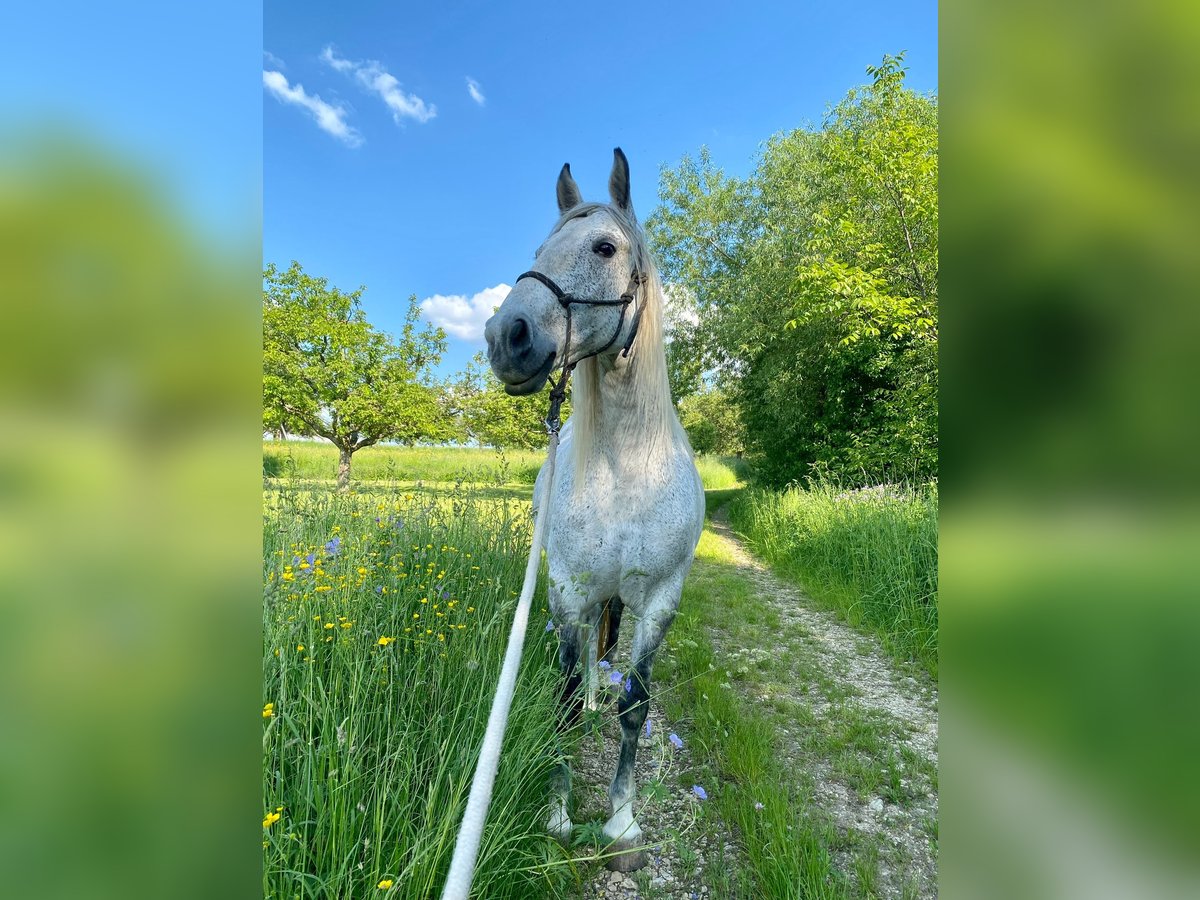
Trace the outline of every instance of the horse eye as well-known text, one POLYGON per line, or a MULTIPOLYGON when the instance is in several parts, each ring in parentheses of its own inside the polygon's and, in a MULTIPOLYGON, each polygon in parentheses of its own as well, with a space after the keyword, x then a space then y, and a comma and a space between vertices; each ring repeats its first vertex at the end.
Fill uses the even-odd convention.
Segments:
POLYGON ((611 258, 616 252, 614 245, 608 242, 601 242, 595 247, 595 251, 606 258, 611 258))

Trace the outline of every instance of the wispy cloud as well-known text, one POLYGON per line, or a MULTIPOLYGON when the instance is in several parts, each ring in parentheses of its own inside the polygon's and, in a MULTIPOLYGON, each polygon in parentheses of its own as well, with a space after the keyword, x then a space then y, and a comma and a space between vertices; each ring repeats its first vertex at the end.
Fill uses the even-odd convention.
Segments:
POLYGON ((277 71, 283 71, 287 68, 283 60, 268 50, 264 49, 263 54, 264 61, 273 69, 277 71))
POLYGON ((326 46, 319 57, 335 70, 353 77, 365 89, 379 96, 391 111, 395 122, 401 125, 403 119, 412 119, 423 124, 436 116, 436 107, 413 94, 404 92, 398 80, 384 69, 378 61, 359 62, 337 57, 331 46, 326 46))
POLYGON ((468 91, 472 99, 480 106, 484 106, 486 102, 486 97, 482 92, 480 84, 474 79, 468 76, 466 79, 468 91))
POLYGON ((317 95, 307 93, 301 84, 290 85, 286 77, 278 71, 263 70, 263 87, 282 102, 300 107, 308 112, 314 119, 320 128, 353 148, 363 144, 363 139, 359 132, 347 124, 347 109, 325 102, 317 95))
POLYGON ((484 326, 487 320, 507 296, 511 289, 509 285, 502 283, 481 291, 468 298, 464 295, 435 295, 420 302, 420 308, 430 322, 442 328, 450 335, 468 341, 482 343, 484 326))

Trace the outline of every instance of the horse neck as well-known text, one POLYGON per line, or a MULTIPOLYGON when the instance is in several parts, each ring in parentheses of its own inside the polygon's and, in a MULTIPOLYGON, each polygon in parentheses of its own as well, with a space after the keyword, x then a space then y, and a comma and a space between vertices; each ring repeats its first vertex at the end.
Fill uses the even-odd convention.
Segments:
MULTIPOLYGON (((659 369, 665 373, 665 359, 652 361, 660 365, 639 366, 636 358, 626 359, 614 356, 601 360, 590 360, 589 384, 573 414, 589 422, 589 438, 579 445, 585 456, 590 452, 629 462, 634 468, 645 467, 646 463, 675 449, 677 424, 672 409, 664 409, 664 404, 670 405, 665 386, 647 382, 647 376, 653 377, 659 369)), ((639 348, 644 352, 665 354, 660 344, 653 348, 639 348)), ((577 462, 586 466, 584 457, 577 462)))

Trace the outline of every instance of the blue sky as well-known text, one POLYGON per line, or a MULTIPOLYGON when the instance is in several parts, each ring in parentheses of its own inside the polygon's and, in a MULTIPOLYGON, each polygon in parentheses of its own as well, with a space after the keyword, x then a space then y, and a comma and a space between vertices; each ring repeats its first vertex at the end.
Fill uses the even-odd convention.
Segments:
POLYGON ((568 160, 586 199, 603 199, 613 146, 621 146, 630 159, 635 209, 644 220, 656 203, 658 170, 707 144, 717 165, 737 176, 751 171, 760 143, 776 132, 814 122, 851 87, 868 81, 864 69, 886 54, 906 50, 910 87, 933 92, 937 85, 937 8, 935 2, 610 4, 540 3, 337 4, 266 0, 263 18, 263 121, 263 259, 285 265, 292 259, 344 289, 367 285, 363 305, 371 322, 387 331, 398 329, 410 293, 430 302, 427 316, 454 330, 442 372, 458 371, 483 344, 465 336, 477 332, 484 306, 503 297, 503 286, 525 269, 555 218, 554 184, 560 166, 568 160))

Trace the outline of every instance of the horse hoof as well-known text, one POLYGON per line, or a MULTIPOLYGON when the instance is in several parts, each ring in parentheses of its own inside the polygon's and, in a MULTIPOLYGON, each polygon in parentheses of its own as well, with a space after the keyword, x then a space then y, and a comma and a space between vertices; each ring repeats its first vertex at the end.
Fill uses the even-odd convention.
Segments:
POLYGON ((649 857, 646 850, 635 850, 633 851, 625 852, 609 857, 606 861, 606 867, 612 871, 626 873, 640 870, 648 863, 649 857))
POLYGON ((555 811, 551 816, 547 824, 547 831, 550 836, 565 846, 569 846, 571 840, 573 824, 565 812, 559 811, 555 811))

